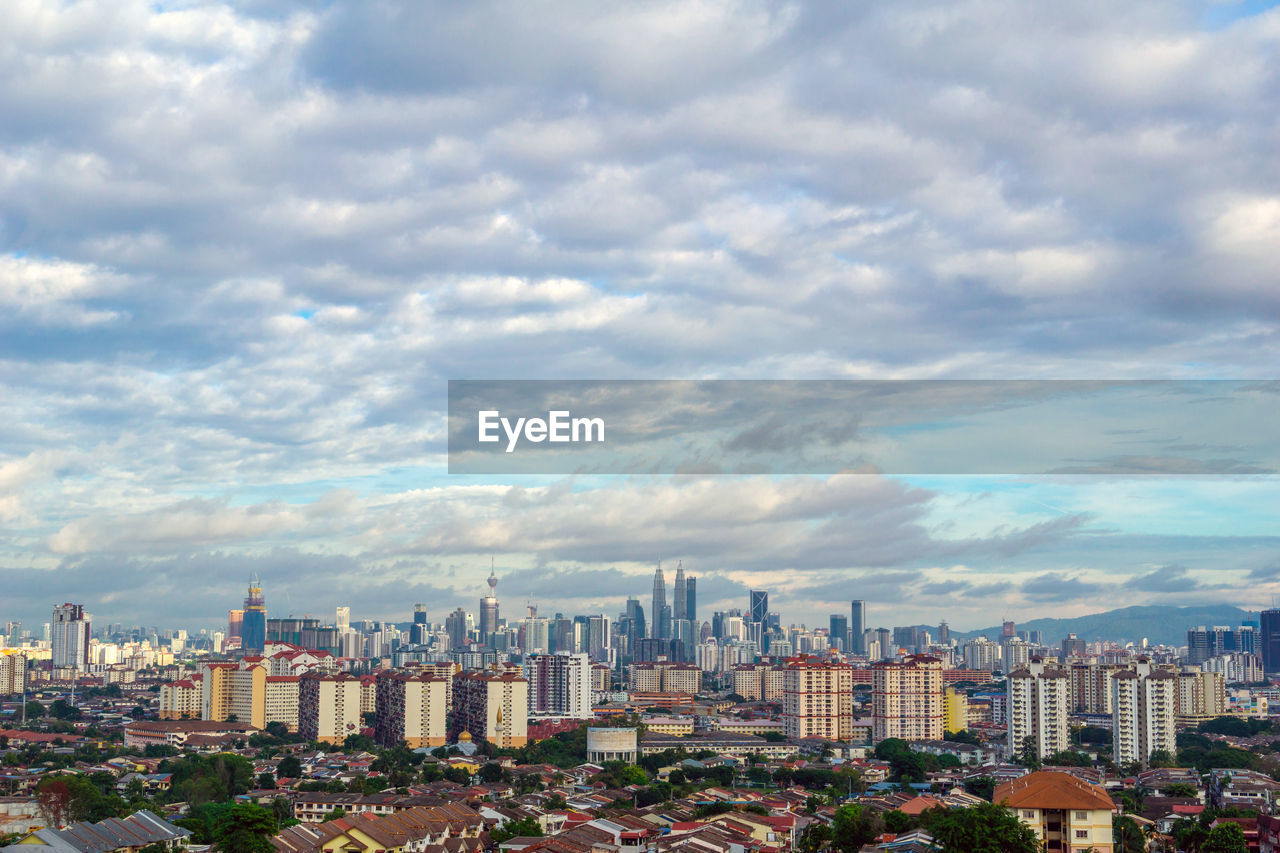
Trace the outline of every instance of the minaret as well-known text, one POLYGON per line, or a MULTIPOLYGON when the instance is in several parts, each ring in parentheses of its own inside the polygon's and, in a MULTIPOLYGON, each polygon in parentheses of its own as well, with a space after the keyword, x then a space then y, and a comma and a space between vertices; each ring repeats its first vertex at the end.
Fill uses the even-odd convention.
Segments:
POLYGON ((662 614, 666 606, 665 581, 660 561, 659 560, 653 582, 652 602, 653 606, 650 621, 652 637, 659 638, 663 637, 662 614))

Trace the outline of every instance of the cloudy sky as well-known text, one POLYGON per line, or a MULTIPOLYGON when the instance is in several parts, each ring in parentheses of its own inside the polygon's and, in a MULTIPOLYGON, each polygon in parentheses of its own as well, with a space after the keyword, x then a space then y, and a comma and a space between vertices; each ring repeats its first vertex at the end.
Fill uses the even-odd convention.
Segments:
POLYGON ((448 475, 443 452, 448 378, 1258 379, 1275 376, 1280 310, 1280 10, 1261 2, 617 3, 170 3, 9 0, 0 42, 0 617, 42 623, 54 602, 82 601, 100 622, 215 626, 260 571, 272 614, 327 614, 348 603, 355 618, 406 618, 413 601, 427 602, 434 620, 479 598, 492 556, 507 614, 532 600, 546 611, 617 613, 627 593, 645 596, 656 559, 696 572, 702 609, 745 605, 746 588, 767 586, 785 621, 813 621, 864 597, 876 625, 947 619, 960 628, 1144 602, 1267 604, 1280 589, 1280 478, 844 476, 570 478, 448 475))

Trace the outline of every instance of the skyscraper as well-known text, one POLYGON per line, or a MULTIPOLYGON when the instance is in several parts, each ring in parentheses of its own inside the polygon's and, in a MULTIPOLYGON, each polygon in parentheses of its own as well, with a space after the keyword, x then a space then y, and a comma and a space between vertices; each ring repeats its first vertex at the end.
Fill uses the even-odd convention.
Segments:
POLYGON ((652 620, 651 631, 651 638, 664 638, 669 636, 669 624, 665 626, 662 624, 664 610, 667 610, 665 586, 665 581, 660 561, 655 572, 653 584, 651 616, 652 620), (667 633, 663 633, 664 627, 667 633))
POLYGON ((1032 658, 1027 667, 1015 669, 1008 674, 1007 687, 1008 746, 1012 756, 1021 756, 1028 747, 1040 759, 1069 748, 1068 726, 1071 698, 1071 674, 1066 670, 1046 667, 1042 658, 1032 658))
POLYGON ((686 581, 681 560, 678 564, 674 584, 674 589, 672 606, 674 620, 679 621, 687 619, 686 613, 687 603, 686 581))
POLYGON ((853 600, 851 608, 850 631, 851 638, 850 643, 850 652, 857 654, 866 654, 867 652, 864 634, 866 628, 865 615, 865 600, 853 600))
POLYGON ((829 639, 831 647, 845 650, 848 639, 848 622, 847 618, 840 614, 831 614, 829 617, 829 639))
POLYGON ((83 605, 66 603, 54 607, 52 613, 52 662, 54 667, 73 667, 77 669, 86 669, 88 662, 89 641, 91 633, 91 617, 85 614, 83 605))
POLYGON ((499 604, 496 594, 497 579, 491 562, 491 573, 487 580, 489 593, 481 599, 480 604, 479 630, 481 643, 485 645, 489 645, 489 636, 497 630, 499 615, 499 604))
POLYGON ((767 590, 751 590, 749 594, 749 615, 748 622, 753 623, 762 624, 766 622, 768 618, 768 594, 767 590))
POLYGON ((226 647, 240 647, 242 640, 242 632, 244 611, 241 609, 230 609, 228 612, 228 626, 226 642, 226 647))
POLYGON ((467 635, 467 614, 460 606, 446 617, 445 626, 446 632, 450 640, 450 648, 459 649, 466 645, 467 635))
POLYGON ((689 577, 686 581, 686 600, 685 611, 687 619, 693 621, 697 619, 696 596, 696 577, 689 577))
POLYGON ((247 593, 244 602, 244 611, 242 623, 242 641, 241 646, 245 653, 260 654, 264 649, 266 638, 266 610, 260 577, 255 574, 250 577, 247 593))
POLYGON ((1260 612, 1260 633, 1259 642, 1261 646, 1260 652, 1263 660, 1264 671, 1269 674, 1280 671, 1280 609, 1273 608, 1260 612))
POLYGON ((1139 763, 1145 768, 1153 752, 1163 751, 1170 756, 1176 755, 1176 724, 1178 677, 1175 673, 1154 669, 1146 658, 1138 658, 1134 669, 1120 671, 1111 677, 1114 759, 1118 764, 1139 763))

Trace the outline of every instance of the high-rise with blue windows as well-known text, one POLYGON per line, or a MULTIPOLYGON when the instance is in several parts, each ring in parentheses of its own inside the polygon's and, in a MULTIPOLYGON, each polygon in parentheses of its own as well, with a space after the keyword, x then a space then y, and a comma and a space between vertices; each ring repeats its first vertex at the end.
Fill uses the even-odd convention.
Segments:
POLYGON ((242 640, 241 647, 245 654, 260 654, 264 650, 266 638, 266 610, 260 577, 256 573, 250 577, 247 594, 244 601, 244 610, 242 618, 241 631, 242 640))

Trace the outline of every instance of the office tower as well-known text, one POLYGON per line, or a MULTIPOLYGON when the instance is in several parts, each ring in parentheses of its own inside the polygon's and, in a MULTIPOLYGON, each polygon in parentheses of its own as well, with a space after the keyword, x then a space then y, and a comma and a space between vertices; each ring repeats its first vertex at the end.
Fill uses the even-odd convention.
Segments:
POLYGON ((687 598, 686 580, 681 561, 677 566, 677 572, 675 577, 673 594, 672 611, 673 620, 679 621, 686 620, 687 598))
POLYGON ((866 606, 864 600, 853 600, 851 606, 851 616, 849 625, 850 635, 850 653, 862 655, 867 654, 866 642, 864 633, 866 629, 866 606))
POLYGON ((1257 633, 1252 626, 1244 625, 1234 629, 1226 626, 1198 627, 1187 629, 1188 647, 1187 663, 1197 666, 1212 658, 1235 653, 1254 654, 1257 647, 1257 633))
POLYGON ((226 638, 226 646, 229 648, 234 647, 239 648, 242 642, 242 637, 243 619, 244 613, 243 609, 230 609, 228 612, 228 628, 226 638))
POLYGON ((669 637, 669 611, 666 604, 665 581, 660 561, 654 575, 652 594, 652 606, 651 613, 652 623, 651 637, 660 639, 669 637), (667 625, 663 625, 664 610, 667 615, 666 619, 667 625))
POLYGON ((831 614, 829 617, 829 634, 831 647, 846 651, 846 644, 848 641, 848 622, 847 618, 839 614, 831 614))
POLYGON ((1068 636, 1061 641, 1061 658, 1065 662, 1067 658, 1074 657, 1084 657, 1087 653, 1087 644, 1085 640, 1079 638, 1073 633, 1069 633, 1068 636))
POLYGON ((414 605, 408 640, 409 644, 415 646, 428 645, 430 638, 430 627, 427 616, 427 606, 421 602, 414 605))
POLYGON ((201 685, 201 720, 226 721, 233 717, 236 721, 264 729, 266 723, 265 710, 267 667, 260 663, 241 661, 235 662, 220 662, 206 663, 202 666, 201 685))
POLYGON ((590 719, 592 715, 592 662, 587 653, 558 652, 554 654, 531 655, 525 660, 524 675, 528 683, 528 716, 543 716, 566 717, 573 719, 590 719))
POLYGON ((634 648, 636 643, 647 636, 645 612, 638 599, 629 596, 626 606, 626 617, 628 621, 628 629, 627 634, 631 651, 634 655, 634 648))
POLYGON ((697 577, 688 577, 686 581, 686 591, 685 618, 692 621, 697 621, 696 590, 697 577))
POLYGON ((749 608, 747 622, 755 624, 763 624, 767 623, 768 617, 768 594, 767 590, 751 590, 749 594, 749 608))
POLYGON ((938 627, 938 645, 950 645, 950 631, 947 621, 942 621, 938 627))
POLYGON ((1114 760, 1120 766, 1136 762, 1145 768, 1152 753, 1164 749, 1172 758, 1176 753, 1176 722, 1178 677, 1175 673, 1153 669, 1147 658, 1139 658, 1133 670, 1128 669, 1115 673, 1111 680, 1114 760))
POLYGON ((514 671, 494 672, 466 671, 455 676, 453 682, 453 715, 450 729, 451 735, 456 739, 464 730, 477 740, 484 739, 497 748, 516 748, 526 745, 528 736, 528 682, 514 671))
POLYGON ((1003 622, 1002 629, 1002 639, 1012 638, 1016 636, 1016 626, 1015 622, 1007 620, 1003 622))
POLYGON ((536 616, 536 605, 527 605, 527 616, 520 622, 519 631, 520 648, 525 654, 546 653, 550 651, 550 623, 548 619, 536 616))
POLYGON ((1040 759, 1069 748, 1068 723, 1071 702, 1070 675, 1066 670, 1046 667, 1041 658, 1033 658, 1025 667, 1009 672, 1007 688, 1007 706, 1008 744, 1011 756, 1022 756, 1028 748, 1040 759))
POLYGON ((1258 643, 1265 673, 1270 674, 1280 672, 1280 609, 1267 609, 1260 613, 1260 627, 1258 643))
POLYGON ((25 655, 15 650, 0 650, 0 696, 22 694, 25 690, 27 661, 25 655))
POLYGON ((467 614, 460 606, 447 616, 445 622, 445 631, 449 639, 451 649, 461 649, 466 645, 467 635, 467 614))
POLYGON ((587 622, 588 634, 585 650, 589 655, 592 661, 608 661, 610 657, 611 646, 610 637, 610 622, 608 617, 603 614, 588 616, 587 622))
POLYGON ((361 726, 361 679, 347 673, 326 674, 314 670, 299 677, 299 735, 309 741, 320 741, 332 744, 341 744, 348 735, 359 733, 361 726))
POLYGON ((83 605, 66 603, 52 609, 52 663, 54 667, 71 667, 78 670, 86 669, 89 661, 89 643, 91 636, 91 617, 85 614, 83 605))
MULTIPOLYGON (((350 628, 350 606, 337 606, 335 612, 335 626, 339 632, 344 632, 350 628)), ((425 622, 425 607, 422 605, 416 605, 415 610, 422 607, 422 621, 425 622)), ((418 622, 418 613, 415 611, 414 622, 418 622)))
POLYGON ((261 581, 258 575, 254 574, 250 578, 247 592, 244 602, 244 610, 241 634, 242 638, 241 647, 245 653, 261 654, 265 646, 266 638, 266 610, 261 581))
POLYGON ((909 740, 941 740, 944 734, 943 727, 945 719, 943 704, 943 667, 940 659, 915 654, 899 662, 879 662, 872 666, 872 685, 873 737, 876 742, 891 737, 909 740))
POLYGON ((446 679, 428 673, 414 674, 388 671, 379 674, 375 683, 375 739, 380 745, 390 748, 406 746, 410 749, 444 746, 446 740, 447 730, 446 679))
POLYGON ((852 684, 852 668, 846 664, 825 663, 815 659, 808 658, 791 662, 783 668, 783 692, 782 701, 784 734, 789 738, 819 737, 832 741, 847 741, 852 737, 853 725, 852 684))
POLYGON ((487 580, 489 591, 480 601, 479 632, 482 645, 490 646, 490 635, 498 630, 499 612, 499 603, 496 594, 496 588, 498 581, 491 563, 491 573, 487 580))

